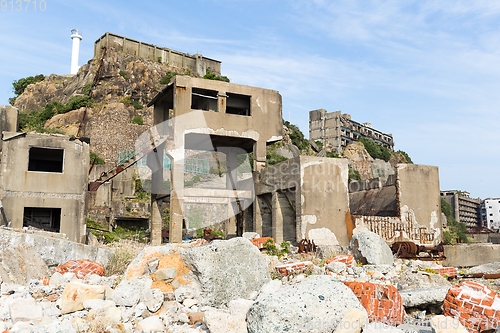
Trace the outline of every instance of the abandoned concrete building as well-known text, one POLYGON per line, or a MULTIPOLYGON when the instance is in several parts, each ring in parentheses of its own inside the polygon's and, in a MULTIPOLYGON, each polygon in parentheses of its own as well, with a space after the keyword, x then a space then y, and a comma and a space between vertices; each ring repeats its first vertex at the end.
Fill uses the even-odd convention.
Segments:
POLYGON ((392 151, 394 147, 394 143, 392 134, 387 134, 372 128, 371 123, 359 123, 352 120, 350 114, 343 114, 339 111, 329 113, 324 109, 309 111, 309 138, 315 141, 320 140, 326 149, 334 150, 340 153, 345 146, 349 143, 356 140, 360 137, 368 138, 385 147, 392 151))
POLYGON ((452 214, 456 221, 460 222, 465 223, 468 229, 470 229, 481 226, 481 214, 480 210, 481 200, 480 198, 475 199, 470 197, 469 193, 465 191, 449 190, 445 191, 441 191, 441 198, 451 205, 452 209, 452 214))
POLYGON ((255 203, 254 230, 265 236, 271 236, 278 241, 288 241, 295 243, 305 238, 314 240, 317 245, 327 244, 348 245, 355 228, 360 231, 367 229, 380 235, 389 243, 396 241, 412 241, 418 244, 438 244, 442 239, 442 225, 440 219, 440 208, 438 167, 408 164, 399 164, 394 175, 384 184, 378 179, 348 185, 348 160, 301 156, 263 169, 257 176, 255 186, 256 196, 255 203))
POLYGON ((32 133, 4 132, 2 136, 2 155, 0 179, 0 198, 3 204, 10 226, 14 228, 33 227, 50 231, 64 233, 71 241, 86 242, 86 222, 87 176, 89 165, 89 146, 85 143, 71 139, 67 136, 32 133))
MULTIPOLYGON (((235 216, 242 212, 252 199, 252 190, 245 188, 244 183, 238 181, 236 172, 238 155, 253 152, 253 162, 254 170, 259 171, 266 165, 266 146, 281 139, 282 131, 281 95, 276 91, 230 83, 180 76, 176 76, 172 82, 149 103, 154 106, 155 128, 159 135, 172 138, 167 144, 171 159, 172 189, 161 197, 170 202, 170 217, 169 234, 171 243, 182 241, 183 205, 191 200, 187 198, 212 197, 211 203, 226 203, 236 211, 235 216), (212 191, 184 188, 184 161, 186 149, 193 150, 222 152, 226 157, 226 188, 212 191)), ((152 169, 152 185, 162 184, 164 179, 162 166, 155 166, 155 158, 151 153, 148 157, 148 164, 152 169)), ((153 193, 152 198, 152 223, 162 223, 157 201, 160 197, 160 190, 151 189, 153 193)), ((232 229, 241 228, 237 233, 241 234, 242 225, 233 220, 232 229)), ((159 153, 156 159, 163 162, 162 149, 156 149, 159 153)), ((166 141, 158 140, 159 147, 166 141)), ((200 200, 190 199, 196 203, 200 200)))
POLYGON ((205 57, 199 54, 191 55, 166 48, 157 46, 128 38, 123 36, 107 32, 94 42, 94 57, 100 57, 102 53, 102 47, 110 48, 111 47, 118 51, 120 51, 156 62, 165 63, 181 68, 186 68, 200 76, 204 76, 209 68, 213 74, 221 75, 221 62, 216 60, 205 57))

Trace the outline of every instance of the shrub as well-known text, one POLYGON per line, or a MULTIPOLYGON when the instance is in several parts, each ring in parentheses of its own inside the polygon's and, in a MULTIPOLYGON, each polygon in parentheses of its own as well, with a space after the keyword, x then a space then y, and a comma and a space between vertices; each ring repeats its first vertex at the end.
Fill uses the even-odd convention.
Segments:
POLYGON ((159 56, 157 58, 158 63, 162 63, 162 58, 163 57, 159 56))
POLYGON ((349 166, 348 177, 348 181, 349 183, 353 181, 360 181, 361 179, 361 177, 358 171, 350 167, 349 166))
POLYGON ((396 152, 401 155, 399 156, 402 156, 405 161, 405 163, 412 164, 413 164, 412 160, 411 159, 407 153, 403 151, 399 150, 396 152))
POLYGON ((178 75, 178 73, 171 71, 167 71, 165 75, 162 78, 160 82, 162 84, 168 84, 174 76, 178 75))
POLYGON ((135 100, 132 105, 135 109, 143 109, 143 105, 142 104, 141 105, 139 101, 135 100))
POLYGON ((327 151, 326 153, 326 157, 331 158, 340 158, 340 155, 336 152, 327 151))
POLYGON ((385 161, 389 161, 391 157, 391 152, 387 149, 381 145, 377 144, 376 142, 372 140, 367 138, 359 137, 357 142, 361 142, 364 146, 365 148, 372 158, 376 158, 381 159, 385 161))
POLYGON ((323 142, 319 140, 316 140, 315 142, 319 149, 321 150, 323 147, 323 142))
POLYGON ((119 71, 119 75, 121 75, 127 82, 128 80, 128 76, 126 72, 122 70, 119 71))
POLYGON ((214 73, 211 72, 210 68, 207 68, 206 70, 206 74, 202 77, 205 79, 222 81, 226 82, 230 82, 229 78, 228 78, 225 76, 219 76, 214 73))
POLYGON ((94 162, 94 160, 96 161, 95 164, 98 165, 104 165, 105 163, 104 159, 100 158, 96 153, 91 151, 89 155, 90 155, 90 162, 91 166, 94 162))
POLYGON ((143 125, 143 118, 141 116, 137 115, 132 118, 131 123, 139 125, 143 125))

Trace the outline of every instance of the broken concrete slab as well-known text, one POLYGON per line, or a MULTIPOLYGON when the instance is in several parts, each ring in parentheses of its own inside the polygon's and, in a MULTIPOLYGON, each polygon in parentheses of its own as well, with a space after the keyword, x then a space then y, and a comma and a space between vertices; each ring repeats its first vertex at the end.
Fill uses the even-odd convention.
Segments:
POLYGON ((329 276, 312 275, 293 285, 285 285, 278 289, 261 294, 247 313, 248 332, 253 333, 287 332, 291 333, 306 332, 331 333, 350 309, 355 308, 364 311, 363 307, 351 290, 341 282, 329 276))
POLYGON ((33 246, 36 251, 42 258, 49 268, 59 266, 70 260, 87 259, 94 261, 103 266, 107 265, 113 253, 112 250, 99 247, 92 246, 70 241, 63 238, 63 235, 47 232, 27 231, 15 229, 4 228, 0 228, 0 252, 3 252, 10 248, 23 244, 29 244, 33 246))
POLYGON ((182 252, 182 256, 186 264, 190 266, 192 270, 198 278, 202 286, 201 304, 206 305, 216 306, 224 305, 233 299, 238 298, 247 298, 254 291, 258 291, 266 283, 270 280, 270 275, 268 267, 264 258, 256 247, 247 239, 239 237, 224 241, 216 240, 207 245, 189 248, 182 252))
POLYGON ((356 259, 364 264, 379 265, 392 265, 394 261, 392 252, 390 248, 381 236, 369 231, 364 231, 354 234, 349 245, 349 249, 351 253, 356 259))
POLYGON ((450 287, 444 286, 440 286, 438 287, 430 287, 414 289, 401 290, 399 292, 401 296, 403 305, 405 308, 418 307, 427 307, 433 305, 442 305, 444 301, 450 287))
POLYGON ((49 277, 51 274, 47 266, 33 246, 29 244, 22 244, 12 248, 8 248, 2 251, 0 259, 0 276, 4 283, 15 283, 25 285, 32 279, 40 279, 43 277, 49 277))
POLYGON ((464 267, 469 267, 491 263, 500 262, 500 244, 457 244, 453 245, 444 245, 444 255, 447 259, 443 262, 443 266, 464 267))

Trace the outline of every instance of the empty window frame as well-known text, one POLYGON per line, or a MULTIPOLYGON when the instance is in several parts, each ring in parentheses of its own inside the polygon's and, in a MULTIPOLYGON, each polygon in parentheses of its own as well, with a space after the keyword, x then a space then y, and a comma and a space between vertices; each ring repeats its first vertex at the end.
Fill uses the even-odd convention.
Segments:
POLYGON ((198 88, 192 88, 192 102, 191 109, 198 110, 209 111, 213 111, 218 112, 218 92, 216 91, 198 88))
POLYGON ((30 147, 29 152, 28 171, 46 172, 63 173, 64 155, 64 149, 58 148, 34 147, 30 147))
POLYGON ((23 226, 26 227, 31 226, 36 228, 54 232, 60 232, 61 208, 48 208, 28 207, 24 208, 23 222, 23 226))
POLYGON ((251 96, 242 95, 231 93, 227 93, 226 113, 247 116, 251 115, 250 108, 251 102, 250 104, 251 96))

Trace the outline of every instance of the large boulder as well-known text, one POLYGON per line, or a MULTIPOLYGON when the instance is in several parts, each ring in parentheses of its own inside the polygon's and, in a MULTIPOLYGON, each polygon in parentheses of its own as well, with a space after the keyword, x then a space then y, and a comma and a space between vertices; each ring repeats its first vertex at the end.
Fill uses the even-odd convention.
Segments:
POLYGON ((39 279, 43 277, 49 277, 51 274, 47 266, 39 254, 31 244, 21 244, 12 248, 8 248, 3 251, 0 256, 0 277, 4 283, 13 283, 25 285, 32 279, 39 279))
POLYGON ((452 284, 439 274, 430 273, 419 271, 406 270, 397 276, 393 281, 398 284, 398 288, 402 299, 403 305, 407 308, 415 307, 424 308, 434 305, 441 306, 451 285, 452 284))
POLYGON ((368 231, 362 231, 352 236, 349 246, 349 249, 351 253, 356 259, 364 264, 379 265, 392 265, 394 262, 392 251, 382 237, 375 233, 368 231))
POLYGON ((256 301, 247 313, 248 332, 253 333, 282 332, 296 333, 303 332, 326 332, 331 333, 350 309, 355 308, 365 311, 363 307, 350 289, 338 280, 326 275, 313 275, 293 285, 285 285, 280 288, 261 293, 256 301))
POLYGON ((266 283, 270 280, 270 274, 265 259, 257 248, 247 239, 240 237, 225 241, 216 240, 206 246, 194 247, 189 248, 182 252, 182 256, 184 261, 191 269, 198 278, 202 286, 202 305, 219 306, 224 306, 230 301, 236 298, 248 298, 253 291, 258 291, 266 283))

